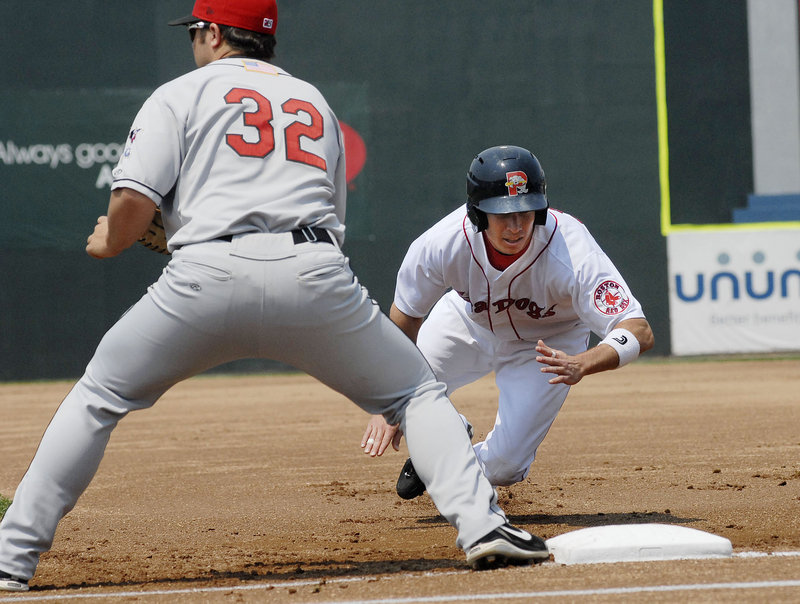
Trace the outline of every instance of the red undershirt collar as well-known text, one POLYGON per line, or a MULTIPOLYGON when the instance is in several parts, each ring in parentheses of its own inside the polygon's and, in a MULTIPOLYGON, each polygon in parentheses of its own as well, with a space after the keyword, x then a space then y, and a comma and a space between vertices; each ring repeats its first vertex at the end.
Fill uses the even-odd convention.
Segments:
POLYGON ((525 248, 518 253, 513 255, 506 255, 496 250, 491 244, 484 231, 482 234, 490 264, 496 269, 502 271, 506 269, 525 253, 530 245, 530 241, 525 248))

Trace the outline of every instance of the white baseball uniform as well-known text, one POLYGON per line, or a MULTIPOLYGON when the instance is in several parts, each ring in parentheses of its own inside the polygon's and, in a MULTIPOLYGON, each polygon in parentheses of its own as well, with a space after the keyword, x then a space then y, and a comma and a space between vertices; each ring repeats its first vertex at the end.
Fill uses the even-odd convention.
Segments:
POLYGON ((25 580, 33 576, 41 553, 50 548, 58 521, 72 508, 96 472, 112 430, 128 412, 149 407, 175 383, 220 364, 243 358, 270 358, 298 367, 354 401, 367 412, 383 414, 391 423, 401 422, 415 466, 440 512, 458 529, 458 544, 465 548, 505 522, 458 416, 420 352, 380 310, 357 281, 341 251, 346 190, 343 141, 335 115, 316 88, 263 61, 231 57, 213 62, 160 87, 144 104, 133 123, 126 150, 114 172, 114 185, 142 192, 161 208, 173 256, 156 283, 104 336, 86 371, 56 412, 0 526, 0 570, 25 580))
POLYGON ((447 383, 448 393, 493 371, 499 391, 498 411, 495 424, 484 441, 473 446, 486 476, 493 485, 509 485, 524 479, 544 438, 568 394, 569 386, 548 384, 552 374, 541 373, 535 348, 538 339, 573 356, 587 349, 590 330, 603 337, 622 319, 644 317, 642 309, 616 268, 582 223, 567 214, 551 209, 545 225, 535 226, 532 242, 526 251, 503 271, 491 265, 483 233, 475 233, 463 207, 458 208, 424 233, 410 246, 398 274, 394 304, 409 317, 427 317, 420 330, 417 343, 439 379, 447 383))

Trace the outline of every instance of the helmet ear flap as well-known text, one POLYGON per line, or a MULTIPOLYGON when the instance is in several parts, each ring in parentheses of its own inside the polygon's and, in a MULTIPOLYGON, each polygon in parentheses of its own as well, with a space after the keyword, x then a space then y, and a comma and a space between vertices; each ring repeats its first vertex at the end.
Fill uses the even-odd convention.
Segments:
POLYGON ((535 211, 534 220, 534 226, 541 225, 545 225, 547 220, 548 208, 540 209, 535 211))
POLYGON ((485 230, 488 226, 488 219, 485 213, 479 210, 472 204, 468 202, 467 207, 467 215, 473 226, 474 231, 477 233, 485 230))

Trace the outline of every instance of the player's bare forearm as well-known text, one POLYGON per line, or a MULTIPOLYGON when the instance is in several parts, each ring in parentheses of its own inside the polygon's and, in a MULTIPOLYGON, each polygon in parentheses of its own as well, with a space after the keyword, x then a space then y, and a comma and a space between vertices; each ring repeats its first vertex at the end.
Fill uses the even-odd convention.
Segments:
POLYGON ((152 221, 156 210, 156 205, 150 198, 132 189, 122 188, 112 191, 106 216, 100 216, 93 232, 87 239, 86 252, 91 256, 97 258, 106 258, 115 256, 129 247, 140 238, 152 221))
POLYGON ((416 342, 419 331, 424 320, 424 318, 418 318, 407 315, 398 309, 393 302, 390 310, 389 317, 415 344, 416 342))
MULTIPOLYGON (((614 369, 619 366, 620 358, 618 352, 607 344, 602 343, 578 355, 569 355, 565 352, 552 348, 539 339, 536 349, 542 356, 536 358, 544 366, 540 369, 544 373, 551 373, 555 376, 548 381, 552 384, 564 384, 573 385, 578 383, 584 376, 614 369)), ((635 337, 639 346, 639 354, 651 349, 654 344, 654 337, 649 323, 644 318, 621 320, 614 329, 625 329, 635 337)))
POLYGON ((632 333, 638 342, 639 346, 639 355, 651 349, 654 345, 654 335, 648 321, 643 318, 635 318, 621 321, 614 326, 614 329, 624 329, 632 333))

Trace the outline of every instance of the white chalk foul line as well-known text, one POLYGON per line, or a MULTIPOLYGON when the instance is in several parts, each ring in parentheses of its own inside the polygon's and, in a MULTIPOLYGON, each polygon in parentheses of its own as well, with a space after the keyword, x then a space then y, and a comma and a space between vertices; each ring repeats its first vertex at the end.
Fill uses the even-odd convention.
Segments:
POLYGON ((751 558, 772 557, 793 557, 800 556, 800 551, 788 551, 786 552, 745 552, 733 553, 733 557, 751 558))
MULTIPOLYGON (((461 594, 421 597, 399 598, 386 598, 366 600, 341 600, 317 603, 321 604, 403 604, 451 602, 455 601, 510 600, 538 598, 636 594, 662 592, 706 591, 719 589, 730 590, 763 589, 790 587, 800 587, 800 580, 773 581, 667 585, 592 589, 474 594, 461 594)), ((73 594, 32 596, 19 595, 0 599, 0 602, 56 601, 78 599, 104 599, 155 596, 195 595, 225 592, 237 592, 269 589, 279 587, 318 585, 319 581, 304 582, 169 590, 114 592, 85 594, 77 593, 73 594)), ((337 581, 327 581, 332 584, 337 581)))
MULTIPOLYGON (((321 601, 316 604, 402 604, 462 601, 505 600, 556 597, 611 595, 663 592, 754 589, 762 589, 788 587, 800 587, 800 579, 752 582, 708 583, 571 590, 474 594, 460 594, 404 598, 386 598, 366 600, 340 600, 327 602, 321 601)), ((193 595, 227 592, 238 592, 312 586, 323 584, 339 584, 381 580, 377 575, 366 577, 334 578, 271 583, 253 583, 245 585, 141 591, 111 591, 92 593, 52 593, 46 594, 24 593, 0 598, 0 603, 12 602, 60 601, 84 599, 144 598, 148 596, 193 595)), ((749 558, 780 557, 800 557, 800 551, 782 552, 735 552, 732 557, 749 558)), ((392 578, 437 577, 460 574, 467 574, 473 571, 464 571, 408 573, 401 575, 391 575, 392 578)), ((545 561, 544 565, 554 564, 545 561)))
POLYGON ((800 587, 800 580, 788 580, 786 581, 774 581, 754 582, 671 585, 575 590, 473 594, 450 595, 423 597, 397 598, 322 602, 318 604, 400 604, 478 601, 489 600, 493 601, 557 597, 594 596, 601 595, 620 595, 662 592, 679 592, 724 589, 729 590, 774 588, 779 587, 800 587))

